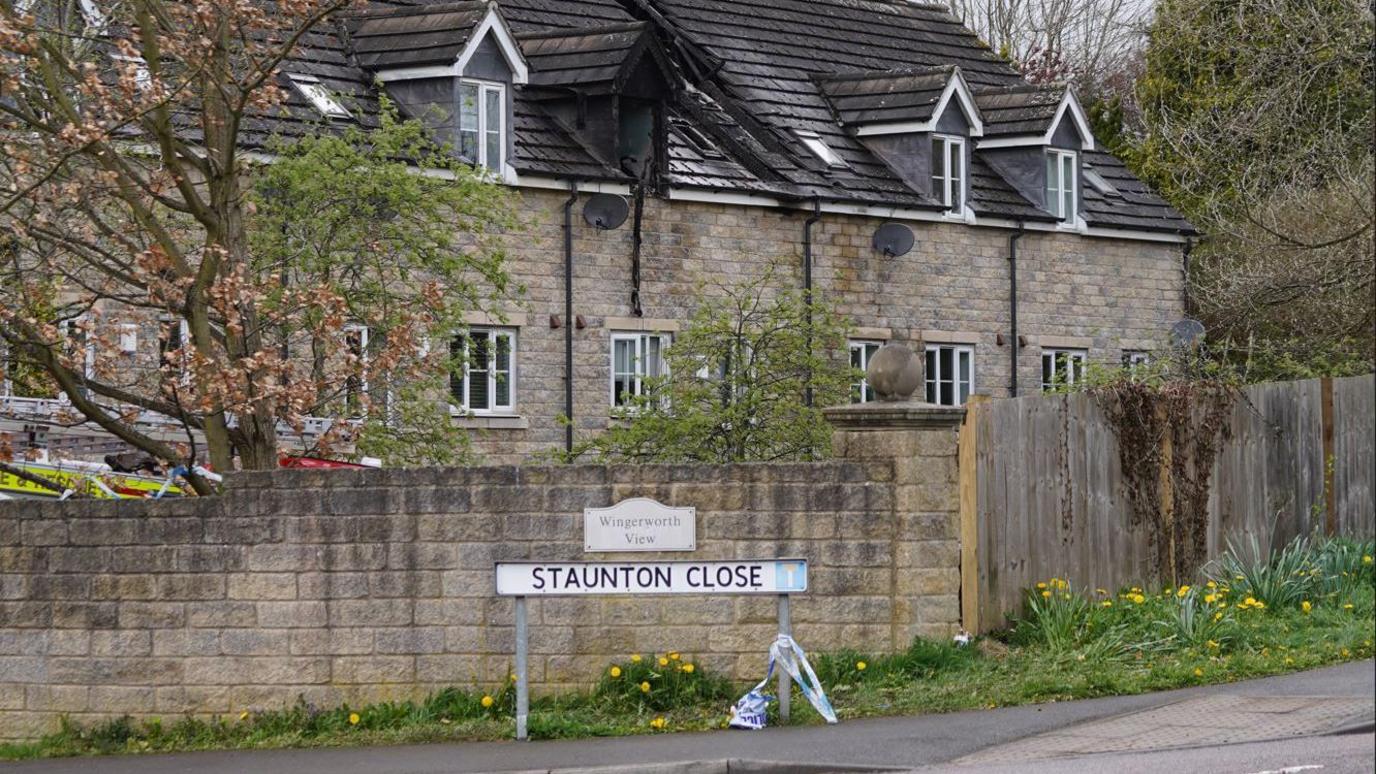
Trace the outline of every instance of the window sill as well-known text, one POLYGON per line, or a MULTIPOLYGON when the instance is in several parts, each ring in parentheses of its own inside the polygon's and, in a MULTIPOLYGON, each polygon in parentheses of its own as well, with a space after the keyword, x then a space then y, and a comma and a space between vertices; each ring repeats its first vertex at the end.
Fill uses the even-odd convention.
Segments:
POLYGON ((476 429, 520 430, 529 429, 529 418, 513 414, 477 414, 451 413, 453 421, 457 426, 476 429))

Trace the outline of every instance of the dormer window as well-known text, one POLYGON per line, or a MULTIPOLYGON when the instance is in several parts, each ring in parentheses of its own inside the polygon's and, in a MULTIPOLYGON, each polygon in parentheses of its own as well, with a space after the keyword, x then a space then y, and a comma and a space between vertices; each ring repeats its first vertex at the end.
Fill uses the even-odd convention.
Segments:
POLYGON ((346 119, 351 118, 351 113, 338 101, 324 84, 314 76, 294 73, 288 75, 289 80, 322 116, 332 119, 346 119))
POLYGON ((478 167, 489 169, 500 174, 503 168, 505 123, 504 96, 504 86, 498 83, 463 80, 459 86, 459 146, 460 155, 478 167))
POLYGON ((1078 193, 1076 167, 1077 155, 1075 151, 1048 149, 1046 153, 1046 178, 1045 201, 1048 212, 1060 219, 1073 222, 1076 218, 1078 193))
POLYGON ((937 135, 932 138, 932 189, 934 197, 939 200, 948 211, 958 214, 964 212, 965 165, 965 142, 963 138, 943 135, 937 135))
POLYGON ((846 163, 816 132, 808 130, 795 130, 795 134, 808 149, 816 156, 830 167, 845 167, 846 163))

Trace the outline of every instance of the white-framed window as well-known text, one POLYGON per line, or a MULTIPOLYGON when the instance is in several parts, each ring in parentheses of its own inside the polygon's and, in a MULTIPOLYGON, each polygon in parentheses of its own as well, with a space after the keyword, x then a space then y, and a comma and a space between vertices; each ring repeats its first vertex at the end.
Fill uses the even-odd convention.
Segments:
POLYGON ((851 392, 851 403, 865 403, 875 400, 875 394, 864 375, 873 356, 885 342, 874 340, 851 340, 849 344, 850 366, 862 372, 859 381, 852 383, 851 392))
POLYGON ((933 194, 950 212, 959 213, 964 212, 965 168, 965 143, 963 138, 944 135, 935 135, 932 139, 932 178, 933 194))
POLYGON ((1077 213, 1077 152, 1050 148, 1046 153, 1046 184, 1045 197, 1047 210, 1053 215, 1063 220, 1074 221, 1077 213))
POLYGON ((627 333, 613 332, 611 336, 611 372, 610 399, 612 407, 623 407, 631 405, 636 397, 646 394, 648 387, 648 380, 662 376, 668 372, 663 354, 671 342, 671 335, 662 333, 627 333))
POLYGON ((953 345, 933 344, 925 347, 925 374, 926 402, 940 405, 961 406, 965 404, 974 390, 975 378, 975 366, 974 347, 969 345, 953 345))
POLYGON ((459 151, 461 156, 477 166, 501 173, 504 161, 505 133, 504 84, 464 80, 459 83, 459 151))
POLYGON ((350 111, 342 105, 319 78, 306 74, 290 73, 286 76, 300 92, 322 116, 332 119, 347 119, 352 117, 350 111))
POLYGON ((1068 349, 1051 348, 1042 350, 1042 390, 1050 390, 1064 386, 1076 384, 1084 379, 1087 360, 1087 351, 1080 349, 1068 349))
POLYGON ((1149 352, 1140 350, 1124 350, 1122 354, 1122 363, 1123 367, 1130 370, 1142 366, 1149 364, 1151 360, 1151 355, 1149 352))
POLYGON ((517 374, 516 370, 517 342, 515 330, 495 328, 473 328, 451 340, 450 352, 455 367, 450 376, 450 390, 454 403, 465 411, 477 414, 512 413, 516 405, 517 374))
POLYGON ((369 329, 366 325, 355 323, 345 324, 343 335, 346 354, 354 361, 349 365, 345 377, 345 409, 351 415, 357 415, 361 410, 361 399, 368 389, 368 383, 365 375, 369 343, 369 329))
POLYGON ((815 155, 830 167, 844 167, 847 163, 821 137, 816 131, 796 129, 795 134, 804 145, 815 155))

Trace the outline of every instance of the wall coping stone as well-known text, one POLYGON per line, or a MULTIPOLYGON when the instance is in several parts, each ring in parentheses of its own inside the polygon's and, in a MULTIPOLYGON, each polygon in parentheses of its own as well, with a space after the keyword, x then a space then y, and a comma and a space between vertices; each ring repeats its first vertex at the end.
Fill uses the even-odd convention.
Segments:
POLYGON ((876 401, 868 403, 831 407, 822 410, 824 417, 836 428, 842 430, 863 430, 945 428, 956 426, 962 422, 966 412, 964 407, 945 406, 917 401, 891 402, 876 401))

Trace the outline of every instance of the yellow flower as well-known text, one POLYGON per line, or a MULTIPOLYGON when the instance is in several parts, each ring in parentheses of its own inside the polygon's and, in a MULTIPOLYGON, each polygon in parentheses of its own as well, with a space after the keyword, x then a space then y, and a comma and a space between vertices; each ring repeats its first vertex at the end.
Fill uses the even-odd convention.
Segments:
POLYGON ((1107 596, 1109 592, 1106 590, 1101 588, 1097 588, 1096 593, 1100 595, 1107 596))
POLYGON ((634 663, 638 663, 642 661, 641 655, 637 654, 633 654, 629 659, 634 663))
POLYGON ((855 664, 858 671, 864 671, 867 667, 867 663, 864 661, 860 661, 855 664))
POLYGON ((1369 565, 1373 564, 1373 556, 1369 555, 1363 555, 1362 561, 1364 565, 1369 565))
POLYGON ((680 660, 680 654, 676 652, 672 652, 668 654, 668 659, 675 661, 680 660))
POLYGON ((350 713, 348 717, 348 722, 352 725, 357 725, 360 721, 360 717, 358 713, 350 713))
POLYGON ((1301 604, 1301 610, 1306 614, 1310 613, 1312 609, 1312 605, 1310 601, 1304 600, 1301 604))
POLYGON ((1134 593, 1131 598, 1134 603, 1140 605, 1145 602, 1145 596, 1140 593, 1134 593))
POLYGON ((518 675, 515 673, 511 673, 509 677, 510 681, 514 683, 519 681, 518 680, 518 675))
POLYGON ((1206 594, 1203 599, 1206 604, 1211 604, 1216 601, 1218 595, 1210 593, 1212 594, 1206 594))
POLYGON ((662 729, 666 726, 667 722, 663 717, 657 717, 650 721, 649 725, 653 728, 658 730, 662 729))
POLYGON ((1203 670, 1200 668, 1195 668, 1193 673, 1195 677, 1203 677, 1203 670))
POLYGON ((622 675, 622 671, 619 666, 612 666, 609 672, 612 678, 618 678, 622 675))
POLYGON ((1044 598, 1048 598, 1051 596, 1051 592, 1048 590, 1042 590, 1040 595, 1044 598))
POLYGON ((1143 590, 1139 587, 1132 587, 1131 589, 1131 593, 1136 594, 1140 594, 1143 590))
POLYGON ((480 703, 482 707, 487 708, 491 708, 495 702, 494 698, 490 695, 484 695, 481 699, 480 703))
POLYGON ((651 687, 647 680, 640 684, 639 688, 643 693, 647 693, 650 691, 651 687))
POLYGON ((1286 657, 1283 662, 1287 665, 1293 665, 1294 661, 1291 657, 1286 657))
POLYGON ((658 664, 662 667, 667 666, 669 662, 668 658, 664 657, 660 657, 658 660, 658 664))
POLYGON ((1101 603, 1103 607, 1112 607, 1113 604, 1111 600, 1105 600, 1101 603))
POLYGON ((1223 613, 1221 612, 1216 612, 1213 618, 1215 622, 1219 621, 1223 617, 1223 613))
POLYGON ((1241 575, 1235 575, 1235 579, 1239 581, 1241 581, 1245 580, 1245 576, 1241 575))
POLYGON ((1176 591, 1176 596, 1179 598, 1183 598, 1190 592, 1191 588, 1189 585, 1183 585, 1176 591))
POLYGON ((1354 605, 1351 603, 1347 603, 1342 606, 1346 610, 1350 610, 1354 609, 1354 605))
POLYGON ((239 720, 243 721, 248 719, 250 715, 249 711, 245 710, 239 716, 239 720))
POLYGON ((1044 582, 1039 582, 1035 585, 1037 589, 1046 589, 1048 585, 1044 582))
POLYGON ((1206 584, 1207 587, 1211 589, 1216 588, 1217 585, 1215 581, 1210 580, 1206 584))
POLYGON ((1340 650, 1340 655, 1345 658, 1349 657, 1351 654, 1348 648, 1344 648, 1340 650))
POLYGON ((695 665, 691 663, 686 663, 682 668, 683 672, 691 674, 695 671, 695 665))
POLYGON ((1258 610, 1265 609, 1266 607, 1265 603, 1258 600, 1253 602, 1253 607, 1258 610))
POLYGON ((1245 598, 1243 604, 1251 606, 1257 602, 1253 597, 1249 596, 1245 598))

